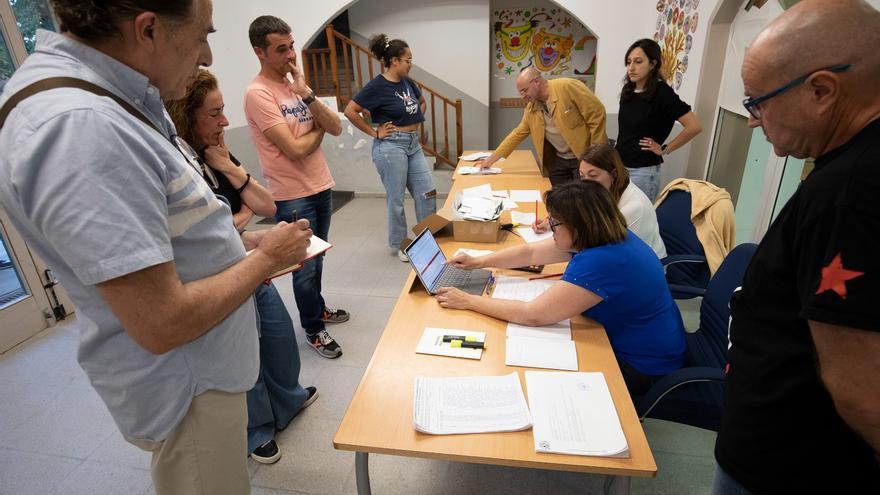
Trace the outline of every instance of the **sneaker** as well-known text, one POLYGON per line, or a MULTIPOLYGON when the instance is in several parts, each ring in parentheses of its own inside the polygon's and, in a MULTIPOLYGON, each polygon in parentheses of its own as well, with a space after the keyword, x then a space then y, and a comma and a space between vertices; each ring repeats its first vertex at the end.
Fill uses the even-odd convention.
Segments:
POLYGON ((409 259, 407 255, 401 250, 398 250, 397 256, 400 261, 405 263, 409 261, 409 259))
POLYGON ((339 309, 334 310, 325 306, 322 311, 321 320, 326 323, 342 323, 348 321, 350 318, 350 316, 345 310, 339 309))
POLYGON ((255 461, 264 464, 272 464, 278 461, 281 457, 281 453, 274 439, 273 439, 256 448, 251 454, 251 458, 255 461))
POLYGON ((304 388, 308 393, 307 400, 303 404, 300 409, 301 411, 311 405, 318 397, 318 393, 316 387, 312 386, 304 388))
POLYGON ((323 357, 330 359, 336 358, 342 355, 341 348, 329 334, 325 329, 316 334, 307 336, 309 344, 323 357))

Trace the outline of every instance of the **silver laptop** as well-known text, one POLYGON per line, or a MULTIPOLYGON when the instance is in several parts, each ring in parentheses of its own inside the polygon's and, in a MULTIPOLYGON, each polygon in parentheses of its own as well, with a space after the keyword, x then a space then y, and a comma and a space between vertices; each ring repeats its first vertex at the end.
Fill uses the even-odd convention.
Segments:
POLYGON ((480 295, 484 292, 491 275, 490 271, 481 269, 465 270, 451 266, 446 264, 447 259, 429 229, 425 228, 404 251, 408 258, 419 279, 431 295, 435 294, 440 287, 455 287, 467 293, 480 295))

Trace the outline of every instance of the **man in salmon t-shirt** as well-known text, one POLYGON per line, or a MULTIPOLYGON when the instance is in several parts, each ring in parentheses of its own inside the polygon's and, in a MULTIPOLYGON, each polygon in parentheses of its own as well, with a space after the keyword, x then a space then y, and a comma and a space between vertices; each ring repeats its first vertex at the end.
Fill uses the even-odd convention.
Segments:
MULTIPOLYGON (((249 29, 249 38, 262 68, 246 90, 244 109, 264 175, 277 207, 275 220, 292 222, 294 217, 307 219, 315 235, 327 241, 332 210, 331 189, 335 184, 320 146, 325 132, 338 136, 342 131, 340 118, 316 98, 296 63, 296 54, 290 26, 278 17, 260 16, 252 22, 249 29)), ((293 273, 293 290, 301 321, 310 344, 321 356, 332 359, 342 355, 342 350, 325 329, 325 323, 342 323, 350 318, 345 310, 328 308, 321 294, 323 255, 306 262, 303 269, 293 273)))

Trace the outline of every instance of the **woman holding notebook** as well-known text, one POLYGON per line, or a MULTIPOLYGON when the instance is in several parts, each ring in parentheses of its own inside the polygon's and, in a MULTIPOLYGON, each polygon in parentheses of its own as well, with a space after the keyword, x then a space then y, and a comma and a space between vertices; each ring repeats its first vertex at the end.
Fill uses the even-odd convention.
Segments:
POLYGON ((467 309, 520 324, 535 326, 551 324, 581 314, 590 317, 604 326, 631 395, 642 395, 660 378, 683 366, 686 347, 684 329, 679 311, 670 294, 661 264, 653 250, 626 227, 626 221, 606 188, 593 181, 563 183, 544 194, 553 238, 536 243, 509 248, 481 257, 459 254, 447 262, 463 269, 493 267, 503 268, 569 262, 562 279, 532 301, 525 302, 470 295, 453 288, 440 288, 437 297, 441 307, 467 309))
MULTIPOLYGON (((300 358, 290 315, 273 284, 267 281, 258 288, 254 295, 259 319, 260 371, 254 386, 246 395, 248 414, 248 453, 257 462, 271 464, 280 459, 281 453, 274 439, 275 431, 284 429, 298 412, 312 403, 319 396, 315 387, 304 388, 299 384, 300 358)), ((229 152, 223 140, 224 129, 229 123, 224 114, 223 100, 216 77, 202 69, 188 89, 183 99, 167 103, 167 108, 179 135, 175 137, 176 144, 190 163, 218 196, 224 198, 231 208, 233 222, 241 234, 254 214, 271 218, 275 212, 275 205, 270 193, 247 173, 229 152)), ((256 235, 249 232, 241 237, 249 250, 247 235, 256 235)))

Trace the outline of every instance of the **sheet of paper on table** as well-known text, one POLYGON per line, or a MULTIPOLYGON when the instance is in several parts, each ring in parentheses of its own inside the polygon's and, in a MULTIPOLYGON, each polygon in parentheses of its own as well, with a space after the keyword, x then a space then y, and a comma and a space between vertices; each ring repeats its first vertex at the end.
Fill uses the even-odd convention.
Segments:
POLYGON ((536 452, 594 456, 629 457, 628 446, 609 389, 602 373, 594 372, 567 373, 527 371, 525 375, 528 393, 528 399, 534 423, 533 434, 536 452))
POLYGON ((503 376, 422 377, 415 377, 414 384, 413 420, 416 430, 424 433, 435 434, 454 434, 520 431, 531 427, 531 419, 517 372, 503 376))

